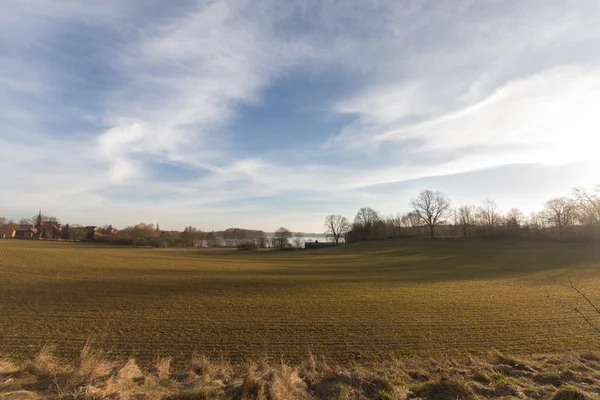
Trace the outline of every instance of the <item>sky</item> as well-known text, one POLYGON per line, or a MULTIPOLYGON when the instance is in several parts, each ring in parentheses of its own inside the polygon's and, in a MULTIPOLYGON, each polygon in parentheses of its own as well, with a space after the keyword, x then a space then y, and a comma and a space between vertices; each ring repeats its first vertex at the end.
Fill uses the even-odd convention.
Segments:
POLYGON ((409 211, 409 201, 424 189, 444 191, 456 207, 493 198, 504 212, 515 206, 527 213, 541 208, 549 198, 568 195, 573 187, 600 184, 600 11, 600 2, 594 0, 500 1, 433 0, 429 1, 237 0, 103 0, 4 0, 0 21, 0 215, 11 218, 30 217, 40 209, 64 222, 122 227, 140 222, 159 223, 162 229, 181 229, 190 224, 206 231, 235 227, 272 231, 283 225, 294 231, 321 232, 325 214, 340 214, 352 219, 360 207, 370 206, 384 214, 409 211))

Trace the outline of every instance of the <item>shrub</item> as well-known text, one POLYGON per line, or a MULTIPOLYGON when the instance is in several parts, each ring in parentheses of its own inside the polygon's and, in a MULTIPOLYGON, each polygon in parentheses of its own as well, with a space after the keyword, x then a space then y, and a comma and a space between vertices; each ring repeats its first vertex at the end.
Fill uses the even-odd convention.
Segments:
POLYGON ((244 241, 242 242, 241 242, 236 246, 238 251, 253 251, 258 249, 258 248, 257 244, 253 241, 244 241))

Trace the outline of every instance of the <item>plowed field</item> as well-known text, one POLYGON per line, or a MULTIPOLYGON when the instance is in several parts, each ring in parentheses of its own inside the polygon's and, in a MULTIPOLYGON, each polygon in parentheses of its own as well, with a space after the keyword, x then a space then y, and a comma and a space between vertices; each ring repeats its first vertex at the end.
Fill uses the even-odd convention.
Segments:
POLYGON ((570 307, 577 299, 564 284, 570 278, 594 300, 600 300, 600 250, 594 246, 559 244, 395 241, 359 244, 324 250, 279 252, 271 251, 244 253, 229 250, 139 249, 0 239, 0 354, 29 356, 46 343, 55 344, 58 354, 75 356, 89 336, 95 336, 96 345, 117 355, 134 355, 142 360, 152 360, 158 355, 168 355, 185 362, 193 352, 239 360, 263 356, 290 361, 305 358, 309 350, 337 362, 373 361, 394 355, 479 354, 495 349, 515 354, 539 353, 567 349, 599 348, 600 338, 570 307))

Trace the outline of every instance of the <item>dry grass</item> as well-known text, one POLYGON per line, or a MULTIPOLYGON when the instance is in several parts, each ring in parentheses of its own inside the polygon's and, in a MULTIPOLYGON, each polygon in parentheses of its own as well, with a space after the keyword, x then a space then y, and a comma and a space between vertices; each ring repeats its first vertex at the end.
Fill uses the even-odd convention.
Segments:
POLYGON ((379 365, 346 367, 320 361, 310 356, 300 365, 259 361, 236 364, 195 356, 185 369, 171 372, 168 358, 160 358, 147 369, 139 367, 133 358, 121 362, 108 358, 105 353, 93 350, 88 346, 71 362, 57 358, 45 347, 30 361, 19 364, 3 362, 10 367, 0 370, 0 400, 48 399, 53 400, 145 399, 167 400, 225 399, 254 400, 360 399, 369 400, 415 399, 456 400, 533 398, 538 399, 575 400, 592 400, 600 397, 600 364, 592 358, 598 358, 598 353, 576 352, 533 357, 514 363, 502 363, 513 359, 497 354, 487 360, 470 358, 462 362, 449 359, 392 359, 379 365), (535 378, 541 375, 562 377, 560 382, 543 382, 535 378), (483 376, 486 383, 480 382, 483 376))
MULTIPOLYGON (((492 348, 517 356, 573 349, 599 348, 600 338, 573 312, 562 305, 575 299, 571 291, 559 284, 572 277, 594 301, 600 300, 600 249, 583 245, 396 241, 362 244, 310 252, 239 252, 232 250, 134 249, 32 241, 0 240, 0 352, 31 358, 42 343, 55 344, 54 354, 73 359, 90 335, 112 356, 124 358, 132 354, 145 368, 165 355, 172 358, 169 367, 180 369, 194 353, 238 363, 263 358, 299 363, 309 351, 338 364, 375 363, 392 357, 485 354, 492 348)), ((102 376, 110 365, 80 366, 93 376, 102 376)), ((39 360, 39 368, 52 369, 52 360, 39 360)))

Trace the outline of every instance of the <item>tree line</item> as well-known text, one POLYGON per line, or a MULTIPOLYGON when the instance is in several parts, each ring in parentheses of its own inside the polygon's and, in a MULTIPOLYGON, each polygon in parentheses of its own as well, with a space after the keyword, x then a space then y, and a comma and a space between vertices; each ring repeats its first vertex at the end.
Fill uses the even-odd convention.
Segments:
MULTIPOLYGON (((521 240, 600 241, 600 184, 593 191, 581 188, 574 189, 570 196, 554 198, 547 201, 541 210, 526 215, 516 207, 502 213, 494 199, 485 199, 478 205, 462 205, 454 207, 447 195, 441 192, 428 190, 423 191, 409 202, 410 211, 386 216, 368 206, 359 209, 352 222, 344 216, 335 214, 327 215, 324 222, 324 235, 335 244, 406 237, 443 237, 488 238, 521 240)), ((302 232, 295 233, 284 227, 278 228, 269 239, 264 231, 235 228, 218 231, 203 231, 192 226, 186 227, 183 231, 161 230, 158 224, 140 223, 118 231, 110 225, 100 227, 92 233, 89 229, 80 225, 63 225, 60 234, 61 239, 75 241, 90 240, 105 243, 138 246, 171 247, 237 247, 241 250, 251 250, 270 247, 278 249, 301 248, 305 242, 302 232)), ((13 226, 16 230, 21 225, 34 223, 36 216, 15 221, 0 217, 0 226, 13 226)), ((57 218, 44 216, 44 221, 59 222, 57 218)))
POLYGON ((519 240, 600 241, 600 184, 593 191, 581 188, 574 189, 571 195, 548 200, 540 211, 533 212, 527 216, 517 208, 513 208, 503 214, 494 200, 485 198, 479 205, 462 205, 454 208, 447 195, 441 192, 428 190, 423 191, 409 202, 410 212, 385 216, 369 207, 363 207, 357 213, 352 222, 340 215, 329 215, 324 219, 325 235, 338 244, 341 239, 348 243, 370 240, 378 240, 403 237, 437 237, 489 238, 519 240))

